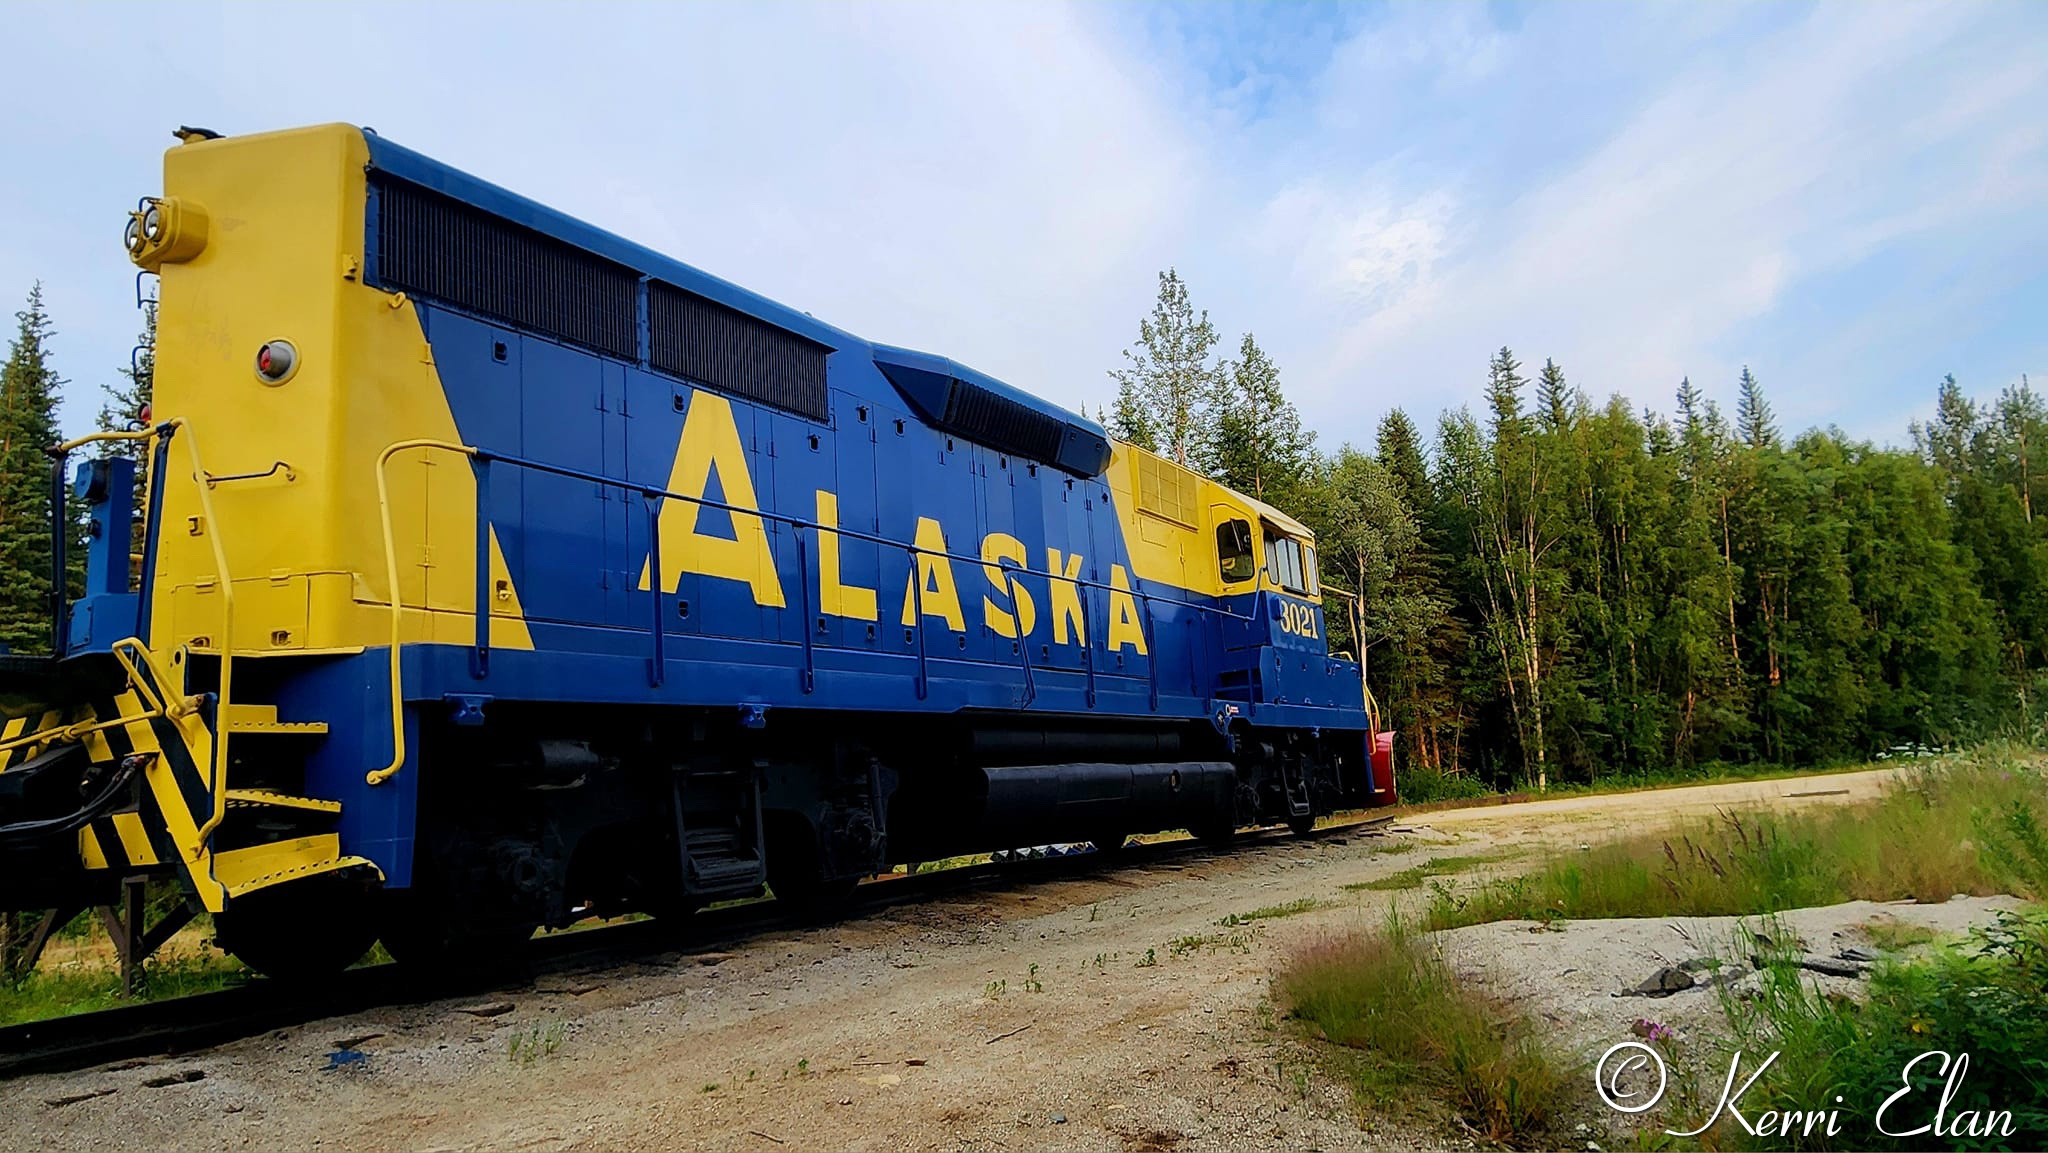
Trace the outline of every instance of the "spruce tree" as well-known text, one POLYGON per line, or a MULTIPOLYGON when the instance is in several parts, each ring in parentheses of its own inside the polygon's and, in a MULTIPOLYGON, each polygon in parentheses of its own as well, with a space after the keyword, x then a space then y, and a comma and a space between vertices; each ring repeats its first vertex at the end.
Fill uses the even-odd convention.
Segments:
POLYGON ((1519 435, 1525 422, 1521 409, 1521 390, 1526 381, 1519 371, 1520 366, 1509 348, 1503 346, 1489 362, 1486 394, 1489 409, 1492 414, 1492 431, 1496 440, 1510 439, 1519 435))
MULTIPOLYGON (((1470 649, 1465 623, 1455 614, 1456 603, 1448 577, 1450 561, 1445 549, 1442 514, 1415 425, 1399 407, 1382 418, 1377 437, 1377 459, 1417 526, 1416 543, 1396 565, 1388 583, 1407 599, 1412 623, 1390 629, 1388 651, 1375 667, 1386 723, 1394 730, 1403 761, 1443 772, 1459 769, 1446 736, 1456 730, 1460 707, 1455 675, 1460 658, 1470 649)), ((1368 618, 1378 610, 1369 603, 1364 607, 1368 618)))
POLYGON ((1139 340, 1123 353, 1128 366, 1109 372, 1118 383, 1117 423, 1120 428, 1150 428, 1158 450, 1186 467, 1207 470, 1207 450, 1213 442, 1214 406, 1222 373, 1211 357, 1219 337, 1205 310, 1197 314, 1191 305, 1187 287, 1173 268, 1159 273, 1159 293, 1152 316, 1141 320, 1139 340))
POLYGON ((1236 489, 1272 503, 1289 504, 1313 453, 1314 434, 1304 429, 1299 414, 1281 389, 1278 368, 1248 332, 1242 339, 1238 357, 1223 375, 1223 387, 1214 407, 1216 414, 1208 458, 1216 478, 1236 489))
MULTIPOLYGON (((126 431, 142 427, 152 410, 154 357, 157 323, 156 304, 152 301, 145 306, 145 323, 129 365, 122 367, 118 373, 126 382, 118 385, 102 385, 104 400, 96 418, 97 429, 102 432, 126 431)), ((150 445, 146 440, 100 442, 101 455, 124 455, 135 462, 135 484, 131 525, 131 553, 138 554, 143 550, 145 534, 145 490, 150 445)))
POLYGON ((1434 503, 1426 462, 1416 427, 1403 409, 1396 407, 1388 412, 1378 427, 1376 448, 1379 462, 1389 471, 1400 488, 1402 499, 1421 517, 1434 503))
POLYGON ((1576 398, 1562 371, 1553 360, 1547 359, 1538 377, 1538 417, 1546 431, 1557 432, 1572 422, 1572 410, 1576 402, 1576 398))
POLYGON ((1133 383, 1123 380, 1119 385, 1112 406, 1104 423, 1109 434, 1116 439, 1156 452, 1160 450, 1157 437, 1149 414, 1133 383))
POLYGON ((18 329, 0 377, 0 642, 14 652, 47 652, 50 638, 50 572, 51 546, 50 461, 45 450, 58 441, 55 408, 62 383, 48 361, 53 332, 38 282, 30 291, 25 309, 17 313, 18 329))
POLYGON ((1752 450, 1776 445, 1778 436, 1771 408, 1763 396, 1760 383, 1745 364, 1739 383, 1737 422, 1743 440, 1752 450))

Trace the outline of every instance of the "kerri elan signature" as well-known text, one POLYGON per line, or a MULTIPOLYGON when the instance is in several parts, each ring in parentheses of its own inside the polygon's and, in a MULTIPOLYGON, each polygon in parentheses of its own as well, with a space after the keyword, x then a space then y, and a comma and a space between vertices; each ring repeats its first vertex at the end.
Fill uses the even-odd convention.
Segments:
MULTIPOLYGON (((2008 1110, 1950 1110, 1969 1068, 1969 1054, 1935 1050, 1922 1053, 1906 1063, 1900 1074, 1900 1086, 1879 1103, 1873 1123, 1881 1133, 1893 1137, 1965 1137, 2012 1136, 2014 1115, 2008 1110), (1911 1082, 1915 1068, 1928 1061, 1939 1061, 1932 1073, 1941 1080, 1931 1119, 1914 1103, 1921 1090, 1911 1082)), ((1743 1111, 1742 1098, 1780 1055, 1774 1050, 1737 1085, 1745 1055, 1739 1051, 1731 1058, 1728 1074, 1714 1110, 1693 1130, 1666 1129, 1671 1136, 1697 1136, 1725 1115, 1754 1137, 1837 1135, 1845 1098, 1836 1094, 1832 1108, 1743 1111)), ((1642 1041, 1624 1041, 1604 1052, 1594 1070, 1596 1089, 1607 1106, 1628 1115, 1646 1112, 1662 1099, 1670 1079, 1661 1053, 1642 1041)))

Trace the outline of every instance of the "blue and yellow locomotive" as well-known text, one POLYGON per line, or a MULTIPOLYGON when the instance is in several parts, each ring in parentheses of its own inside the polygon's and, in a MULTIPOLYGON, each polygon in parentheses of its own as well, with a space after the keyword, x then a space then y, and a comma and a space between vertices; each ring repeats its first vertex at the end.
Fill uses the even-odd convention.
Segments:
POLYGON ((824 911, 858 879, 907 861, 1056 840, 1120 847, 1127 834, 1182 827, 1206 837, 1393 799, 1391 767, 1354 662, 1328 654, 1312 534, 1285 514, 1142 449, 1108 440, 1100 426, 942 357, 871 343, 354 128, 328 126, 235 138, 190 131, 166 156, 163 194, 143 201, 126 234, 133 261, 161 278, 153 426, 118 435, 144 447, 145 478, 119 455, 68 467, 98 437, 60 447, 57 492, 91 510, 88 595, 60 607, 56 657, 11 659, 7 677, 39 702, 0 734, 0 908, 62 910, 110 903, 127 877, 174 876, 229 950, 268 973, 315 973, 351 963, 379 936, 400 960, 443 960, 599 912, 677 913, 770 887, 778 899, 824 911), (127 555, 138 505, 140 557, 127 555))

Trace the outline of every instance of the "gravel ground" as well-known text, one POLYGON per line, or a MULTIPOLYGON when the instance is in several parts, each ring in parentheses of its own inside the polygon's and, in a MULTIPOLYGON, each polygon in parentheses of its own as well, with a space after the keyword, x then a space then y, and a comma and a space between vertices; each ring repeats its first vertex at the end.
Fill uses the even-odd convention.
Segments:
MULTIPOLYGON (((1358 1108, 1276 1019, 1268 998, 1270 974, 1304 943, 1381 921, 1390 895, 1346 888, 1439 855, 1523 852, 1632 832, 1659 818, 1738 804, 1831 804, 1875 795, 1882 772, 1560 800, 1419 815, 1409 832, 1266 843, 1237 853, 945 898, 815 930, 772 932, 725 953, 670 954, 605 972, 556 976, 480 999, 395 1008, 337 1018, 188 1056, 0 1083, 0 1149, 585 1149, 985 1149, 1470 1148, 1467 1139, 1400 1120, 1401 1109, 1358 1108), (1309 897, 1316 906, 1292 915, 1244 920, 1246 914, 1309 897)), ((1612 941, 1586 922, 1555 935, 1508 924, 1452 933, 1455 955, 1504 961, 1505 990, 1595 1040, 1651 1002, 1606 997, 1682 949, 1665 922, 1616 922, 1627 929, 1612 941)))

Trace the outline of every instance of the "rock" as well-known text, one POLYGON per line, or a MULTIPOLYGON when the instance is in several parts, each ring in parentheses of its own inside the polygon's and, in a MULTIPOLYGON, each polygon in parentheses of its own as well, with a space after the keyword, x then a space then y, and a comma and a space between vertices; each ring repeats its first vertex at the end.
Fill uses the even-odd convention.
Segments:
POLYGON ((1681 962, 1677 967, 1688 973, 1694 973, 1718 969, 1722 965, 1718 959, 1706 957, 1695 957, 1681 962))
POLYGON ((60 1108, 117 1092, 117 1088, 109 1086, 78 1093, 49 1098, 45 1099, 45 1105, 51 1108, 60 1108))
POLYGON ((1837 956, 1846 961, 1865 963, 1874 963, 1882 959, 1882 954, 1874 950, 1857 947, 1852 947, 1838 952, 1837 956))
POLYGON ((510 1001, 496 1001, 458 1007, 456 1011, 478 1017, 491 1018, 511 1013, 515 1007, 510 1001))
POLYGON ((1801 968, 1824 975, 1849 978, 1862 977, 1866 971, 1865 966, 1849 961, 1813 956, 1804 956, 1799 963, 1801 968))
POLYGON ((1062 1113, 1053 1113, 1050 1118, 1051 1122, 1056 1125, 1063 1125, 1067 1123, 1067 1117, 1062 1113))
POLYGON ((160 1088, 192 1083, 205 1079, 206 1075, 205 1070, 195 1069, 187 1069, 147 1079, 142 1082, 145 1087, 160 1088))
POLYGON ((1691 974, 1680 967, 1666 966, 1658 970, 1632 990, 1635 995, 1654 997, 1665 997, 1677 992, 1693 988, 1696 983, 1691 974))

